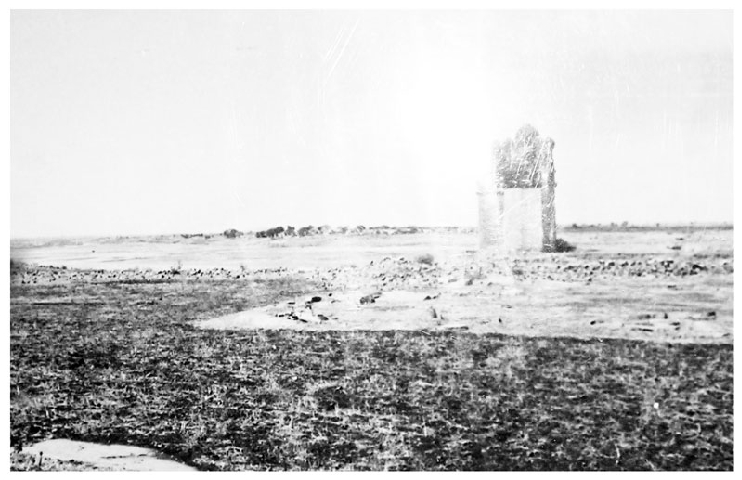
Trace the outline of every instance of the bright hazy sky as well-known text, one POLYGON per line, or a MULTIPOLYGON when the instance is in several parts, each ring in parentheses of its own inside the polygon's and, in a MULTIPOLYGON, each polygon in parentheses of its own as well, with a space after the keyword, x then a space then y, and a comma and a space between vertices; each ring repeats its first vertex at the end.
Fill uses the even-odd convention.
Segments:
POLYGON ((557 223, 731 222, 733 210, 732 147, 732 12, 654 11, 80 11, 60 11, 11 11, 10 20, 11 237, 39 236, 219 232, 232 227, 248 230, 283 225, 477 225, 476 185, 486 170, 494 141, 511 136, 526 121, 555 140, 557 223))

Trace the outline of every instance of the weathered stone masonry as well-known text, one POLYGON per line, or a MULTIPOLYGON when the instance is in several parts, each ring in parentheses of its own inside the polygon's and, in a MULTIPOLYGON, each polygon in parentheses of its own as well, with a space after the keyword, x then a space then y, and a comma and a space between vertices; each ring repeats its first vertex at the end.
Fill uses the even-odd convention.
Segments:
POLYGON ((480 239, 483 248, 494 248, 499 252, 505 254, 518 252, 550 250, 554 245, 556 240, 555 203, 555 172, 552 154, 555 144, 551 138, 541 138, 534 127, 527 125, 518 130, 515 136, 496 145, 493 152, 492 173, 480 187, 479 193, 480 239))

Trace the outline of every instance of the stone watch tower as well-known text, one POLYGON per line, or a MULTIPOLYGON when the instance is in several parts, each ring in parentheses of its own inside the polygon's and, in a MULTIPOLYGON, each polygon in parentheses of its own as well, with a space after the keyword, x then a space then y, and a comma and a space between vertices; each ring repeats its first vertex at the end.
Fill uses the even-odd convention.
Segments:
POLYGON ((493 248, 503 254, 522 252, 549 251, 554 247, 556 239, 555 204, 555 172, 552 153, 555 143, 550 137, 541 138, 534 127, 525 124, 514 136, 494 146, 491 176, 479 185, 480 240, 482 248, 493 248))

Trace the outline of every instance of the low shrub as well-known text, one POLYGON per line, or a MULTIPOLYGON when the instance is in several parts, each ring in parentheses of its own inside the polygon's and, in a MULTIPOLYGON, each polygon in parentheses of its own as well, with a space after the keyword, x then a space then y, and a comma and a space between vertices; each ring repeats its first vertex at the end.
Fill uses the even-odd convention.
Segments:
POLYGON ((548 245, 544 247, 544 251, 550 253, 566 253, 571 252, 576 250, 576 246, 570 243, 563 239, 557 238, 553 245, 548 245))
POLYGON ((419 255, 416 259, 417 262, 423 264, 428 265, 432 265, 436 262, 433 255, 429 253, 424 253, 426 254, 419 255))

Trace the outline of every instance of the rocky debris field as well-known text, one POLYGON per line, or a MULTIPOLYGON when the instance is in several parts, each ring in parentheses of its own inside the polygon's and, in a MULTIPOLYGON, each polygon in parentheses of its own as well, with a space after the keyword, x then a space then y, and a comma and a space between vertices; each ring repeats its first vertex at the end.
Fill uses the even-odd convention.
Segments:
POLYGON ((686 277, 700 275, 721 275, 733 273, 733 259, 721 257, 713 258, 671 258, 635 255, 596 259, 587 258, 576 260, 557 255, 508 259, 486 258, 459 264, 423 264, 412 258, 401 257, 397 258, 384 257, 379 261, 372 261, 369 265, 302 272, 330 289, 356 288, 363 287, 384 290, 407 289, 426 289, 461 281, 469 285, 486 284, 496 277, 514 277, 520 280, 530 280, 541 279, 568 282, 577 282, 586 280, 637 277, 653 278, 686 277))
POLYGON ((514 259, 486 258, 466 263, 423 264, 414 258, 398 257, 383 257, 367 265, 345 266, 333 268, 298 269, 277 268, 259 269, 193 268, 106 270, 101 269, 85 270, 54 266, 32 266, 17 265, 11 268, 11 282, 22 284, 39 284, 61 282, 151 282, 179 280, 242 280, 272 276, 304 276, 332 288, 349 288, 355 286, 380 289, 425 288, 462 280, 478 284, 489 276, 514 276, 520 279, 543 279, 570 282, 601 278, 624 277, 648 277, 653 278, 732 274, 735 268, 732 255, 700 255, 689 257, 661 257, 646 255, 617 255, 610 258, 572 258, 556 254, 549 256, 524 257, 514 259))
POLYGON ((428 255, 377 258, 363 265, 347 265, 327 268, 297 269, 281 268, 249 270, 178 268, 167 269, 87 270, 16 265, 11 270, 11 285, 70 285, 74 288, 106 284, 127 285, 230 281, 238 286, 279 279, 300 279, 308 284, 306 291, 282 292, 290 298, 283 303, 262 305, 222 317, 199 319, 197 325, 204 328, 235 329, 402 330, 459 328, 478 333, 493 332, 517 335, 554 335, 587 338, 625 338, 669 342, 714 342, 731 343, 733 339, 733 258, 729 255, 588 255, 544 255, 504 258, 485 255, 438 263, 428 255), (313 297, 323 301, 306 302, 313 297))

